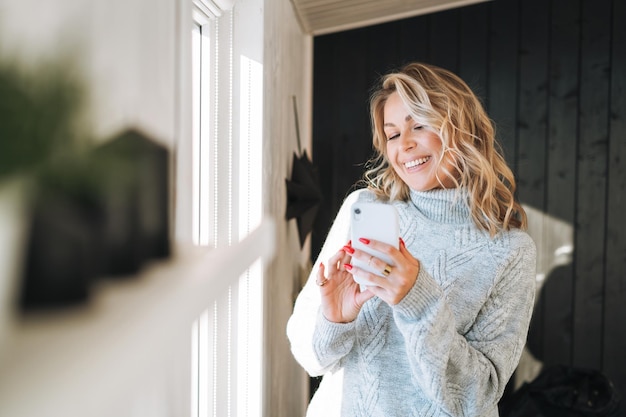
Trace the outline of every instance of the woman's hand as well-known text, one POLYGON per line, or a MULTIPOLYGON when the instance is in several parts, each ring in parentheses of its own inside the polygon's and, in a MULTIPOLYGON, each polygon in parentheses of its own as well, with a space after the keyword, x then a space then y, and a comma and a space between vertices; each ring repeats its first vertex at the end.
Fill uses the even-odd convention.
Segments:
POLYGON ((387 270, 387 276, 383 277, 349 265, 345 266, 351 274, 357 276, 367 287, 368 291, 379 297, 390 305, 398 304, 406 295, 415 283, 420 268, 420 264, 418 260, 414 258, 406 248, 402 239, 400 239, 399 249, 379 241, 361 238, 360 241, 375 250, 388 255, 395 265, 391 266, 384 261, 376 257, 372 257, 368 253, 350 248, 352 257, 359 259, 366 262, 378 269, 382 272, 387 270))
POLYGON ((349 242, 345 247, 338 251, 334 256, 329 259, 329 264, 327 270, 324 264, 320 264, 317 277, 317 282, 320 287, 322 312, 328 321, 339 323, 347 323, 355 320, 358 315, 360 310, 365 302, 373 297, 373 293, 367 290, 360 292, 360 286, 354 280, 352 275, 346 269, 345 264, 349 265, 350 259, 349 250, 351 250, 349 242))

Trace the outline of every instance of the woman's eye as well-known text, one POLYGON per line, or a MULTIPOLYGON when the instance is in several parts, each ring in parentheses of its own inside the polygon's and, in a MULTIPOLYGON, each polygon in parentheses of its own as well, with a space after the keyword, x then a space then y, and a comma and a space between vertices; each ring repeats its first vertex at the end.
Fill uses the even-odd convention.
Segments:
POLYGON ((388 136, 387 140, 389 141, 397 138, 401 135, 397 134, 394 134, 389 136, 388 136))
POLYGON ((423 126, 421 125, 415 125, 414 128, 414 130, 419 130, 423 128, 423 126))

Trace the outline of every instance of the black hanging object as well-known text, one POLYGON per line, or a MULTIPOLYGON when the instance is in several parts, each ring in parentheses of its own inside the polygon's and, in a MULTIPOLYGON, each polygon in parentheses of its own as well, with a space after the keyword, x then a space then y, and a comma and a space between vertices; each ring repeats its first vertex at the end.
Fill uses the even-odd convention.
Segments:
POLYGON ((300 156, 295 153, 293 155, 291 178, 286 180, 287 199, 286 218, 288 220, 295 218, 297 223, 300 245, 302 249, 307 236, 312 230, 319 207, 323 199, 319 178, 319 174, 317 169, 307 155, 306 151, 302 152, 301 149, 296 104, 293 96, 293 102, 296 125, 296 129, 300 156))

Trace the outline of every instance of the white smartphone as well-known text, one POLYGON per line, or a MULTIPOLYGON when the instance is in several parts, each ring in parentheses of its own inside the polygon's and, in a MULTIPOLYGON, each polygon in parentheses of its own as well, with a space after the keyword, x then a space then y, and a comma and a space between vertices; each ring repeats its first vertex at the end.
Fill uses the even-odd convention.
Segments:
MULTIPOLYGON (((366 252, 373 256, 381 259, 388 264, 393 266, 393 262, 387 255, 375 250, 359 241, 359 238, 366 238, 372 240, 377 240, 398 248, 399 244, 399 223, 397 211, 393 205, 378 203, 370 203, 356 202, 351 206, 350 231, 352 247, 366 252)), ((381 269, 368 264, 368 260, 362 261, 352 257, 351 263, 352 265, 380 276, 384 276, 381 269)), ((355 281, 363 286, 363 284, 355 275, 355 281)))

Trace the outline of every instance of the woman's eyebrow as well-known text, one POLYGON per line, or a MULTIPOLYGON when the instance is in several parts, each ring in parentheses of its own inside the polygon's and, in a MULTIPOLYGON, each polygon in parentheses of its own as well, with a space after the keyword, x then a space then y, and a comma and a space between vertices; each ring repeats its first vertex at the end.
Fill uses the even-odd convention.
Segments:
MULTIPOLYGON (((395 127, 395 124, 388 122, 383 124, 383 127, 395 127)), ((412 116, 410 114, 406 116, 404 121, 407 122, 412 120, 412 116)))

